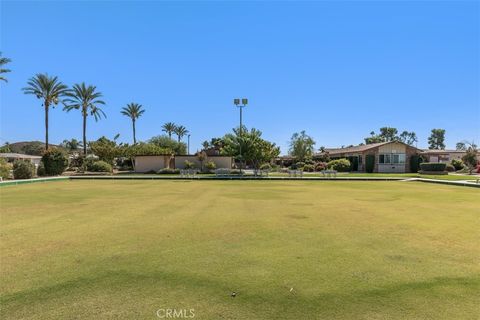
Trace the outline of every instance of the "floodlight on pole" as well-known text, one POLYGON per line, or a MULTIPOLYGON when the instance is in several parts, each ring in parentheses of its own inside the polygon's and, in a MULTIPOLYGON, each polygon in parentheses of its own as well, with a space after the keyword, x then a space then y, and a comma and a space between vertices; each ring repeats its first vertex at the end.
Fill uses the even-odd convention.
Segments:
MULTIPOLYGON (((239 131, 240 141, 242 137, 243 123, 243 111, 242 113, 243 108, 247 106, 248 102, 248 99, 246 98, 238 99, 240 98, 235 98, 233 101, 234 105, 240 109, 240 124, 239 131)), ((242 159, 241 140, 239 144, 240 166, 240 172, 242 169, 242 159)))

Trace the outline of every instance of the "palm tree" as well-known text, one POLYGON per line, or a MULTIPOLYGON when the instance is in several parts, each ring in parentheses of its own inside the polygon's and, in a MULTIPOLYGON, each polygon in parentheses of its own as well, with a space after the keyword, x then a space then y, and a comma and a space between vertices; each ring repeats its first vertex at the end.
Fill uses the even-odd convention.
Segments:
POLYGON ((171 140, 171 138, 172 133, 174 133, 177 127, 175 123, 171 122, 167 122, 169 123, 165 123, 162 127, 162 131, 166 132, 168 135, 171 140))
POLYGON ((43 99, 43 105, 45 112, 45 148, 47 151, 49 146, 48 139, 48 118, 49 108, 52 104, 53 107, 60 102, 64 102, 60 99, 67 95, 70 91, 67 86, 60 82, 57 77, 51 77, 46 74, 38 74, 27 82, 28 86, 22 89, 25 94, 31 94, 35 95, 39 99, 43 99))
POLYGON ((0 51, 0 80, 2 80, 6 82, 8 82, 7 78, 1 75, 2 74, 10 72, 12 70, 6 69, 4 69, 3 66, 11 62, 11 59, 4 57, 2 57, 2 53, 0 51))
POLYGON ((145 111, 146 110, 142 109, 142 105, 135 103, 131 102, 133 103, 127 104, 127 107, 122 108, 122 109, 121 113, 126 116, 130 117, 132 119, 133 131, 133 136, 134 144, 136 144, 136 129, 135 125, 136 119, 138 119, 145 111))
POLYGON ((86 155, 87 151, 86 133, 87 119, 88 115, 94 116, 95 121, 98 121, 102 116, 106 118, 105 114, 99 105, 105 105, 105 102, 101 100, 102 94, 101 92, 96 91, 96 87, 91 85, 87 86, 83 81, 81 84, 76 84, 71 88, 73 89, 68 95, 69 98, 65 100, 66 105, 64 109, 68 112, 74 109, 80 109, 83 119, 83 147, 84 155, 86 155))
POLYGON ((189 131, 183 126, 177 126, 174 131, 178 138, 178 142, 180 142, 182 137, 189 133, 189 131))
POLYGON ((64 140, 61 145, 62 146, 70 151, 77 151, 78 148, 82 147, 82 143, 76 139, 74 138, 70 139, 72 140, 64 140))

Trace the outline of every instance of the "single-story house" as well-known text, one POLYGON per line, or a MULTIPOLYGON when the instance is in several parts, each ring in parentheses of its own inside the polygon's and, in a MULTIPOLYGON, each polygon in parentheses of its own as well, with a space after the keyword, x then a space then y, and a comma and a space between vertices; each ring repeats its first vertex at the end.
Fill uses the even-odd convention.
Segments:
POLYGON ((425 158, 427 162, 439 162, 446 163, 450 162, 454 159, 461 159, 465 154, 466 156, 466 151, 460 150, 434 150, 431 149, 427 150, 423 150, 423 152, 421 152, 421 156, 425 158))
POLYGON ((29 155, 16 153, 0 153, 0 158, 3 158, 7 160, 7 162, 13 162, 16 160, 25 160, 29 161, 37 167, 40 164, 42 156, 29 155))
MULTIPOLYGON (((134 172, 143 173, 153 171, 157 172, 162 169, 168 168, 173 169, 185 169, 185 161, 193 162, 196 168, 200 169, 201 164, 196 155, 174 155, 176 156, 168 155, 139 155, 134 157, 134 172)), ((226 168, 231 169, 233 164, 233 158, 229 156, 209 156, 204 160, 204 164, 208 161, 213 161, 217 168, 226 168)))
MULTIPOLYGON (((353 171, 366 172, 365 161, 367 155, 375 155, 374 172, 384 173, 401 173, 410 172, 410 157, 419 154, 423 151, 402 142, 394 141, 388 141, 390 142, 385 142, 341 148, 326 148, 324 152, 328 154, 331 159, 347 158, 352 162, 353 171)), ((313 158, 321 156, 323 154, 316 154, 313 158)))

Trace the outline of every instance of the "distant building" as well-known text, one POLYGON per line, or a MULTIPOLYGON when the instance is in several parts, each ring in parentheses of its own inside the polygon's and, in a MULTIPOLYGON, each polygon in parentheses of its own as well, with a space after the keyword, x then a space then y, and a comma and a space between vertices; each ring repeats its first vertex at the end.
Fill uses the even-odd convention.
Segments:
POLYGON ((439 162, 446 163, 450 162, 454 159, 461 159, 466 153, 466 151, 460 150, 436 150, 431 149, 427 150, 423 150, 423 152, 421 152, 422 157, 424 157, 427 162, 439 162))
POLYGON ((41 158, 43 157, 39 156, 29 155, 17 153, 0 153, 0 158, 4 158, 5 159, 9 162, 13 162, 16 160, 25 160, 29 161, 35 165, 37 168, 41 161, 41 158))
POLYGON ((410 172, 410 160, 411 156, 416 155, 423 151, 419 149, 399 141, 388 141, 390 142, 385 142, 341 148, 325 148, 324 152, 316 155, 317 156, 327 153, 331 159, 348 158, 352 164, 352 171, 365 172, 365 160, 367 155, 372 155, 375 157, 374 172, 383 173, 401 173, 410 172))

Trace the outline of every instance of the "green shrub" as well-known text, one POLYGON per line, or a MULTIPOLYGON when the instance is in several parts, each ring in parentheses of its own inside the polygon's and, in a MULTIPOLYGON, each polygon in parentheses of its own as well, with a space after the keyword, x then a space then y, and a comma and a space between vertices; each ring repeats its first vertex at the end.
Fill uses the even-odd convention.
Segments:
POLYGON ((207 161, 205 164, 205 166, 206 170, 210 172, 216 169, 216 165, 215 162, 211 161, 207 161))
POLYGON ((37 176, 41 177, 46 175, 45 167, 43 163, 44 162, 41 162, 38 167, 37 170, 37 176))
POLYGON ((0 159, 0 176, 2 179, 6 179, 10 178, 10 172, 12 168, 12 165, 5 160, 7 159, 1 158, 0 159))
POLYGON ((303 171, 306 172, 314 172, 315 170, 315 166, 312 164, 305 164, 303 167, 303 171))
POLYGON ((260 170, 266 170, 270 171, 272 170, 272 166, 268 163, 264 163, 266 164, 262 164, 260 167, 260 170))
POLYGON ((464 164, 462 160, 460 159, 454 159, 451 161, 451 165, 456 169, 454 170, 460 170, 464 168, 464 164))
POLYGON ((159 169, 158 174, 179 174, 180 172, 180 170, 178 169, 164 168, 160 170, 159 169))
POLYGON ((88 171, 95 172, 112 172, 113 170, 112 166, 108 163, 104 161, 100 160, 96 161, 95 161, 89 165, 88 171))
POLYGON ((14 179, 31 179, 34 175, 35 166, 29 161, 23 160, 16 160, 13 165, 13 173, 14 179))
POLYGON ((300 162, 302 161, 298 162, 295 164, 296 169, 300 169, 299 170, 303 168, 305 166, 305 162, 300 162))
POLYGON ((371 154, 367 154, 365 158, 365 169, 367 173, 373 173, 375 165, 375 155, 371 154))
POLYGON ((421 163, 420 166, 421 170, 424 171, 438 172, 442 172, 446 170, 446 163, 431 163, 425 162, 427 163, 421 163))
POLYGON ((453 165, 449 164, 447 164, 446 167, 446 171, 451 172, 455 172, 455 167, 453 165))
POLYGON ((195 164, 193 162, 186 160, 185 159, 184 165, 185 169, 193 169, 195 168, 195 164))
POLYGON ((339 172, 346 172, 350 171, 351 167, 350 168, 351 164, 350 161, 347 159, 339 159, 335 160, 331 160, 329 163, 328 161, 328 168, 335 170, 339 172))
POLYGON ((423 162, 423 158, 419 155, 412 155, 410 158, 410 170, 412 173, 416 173, 418 172, 420 168, 420 164, 423 162))
POLYGON ((45 175, 60 175, 64 172, 68 165, 68 159, 66 154, 60 150, 55 148, 53 148, 44 152, 42 159, 45 169, 45 175))
POLYGON ((315 171, 323 171, 323 170, 327 169, 327 163, 325 162, 317 162, 315 165, 315 171))

